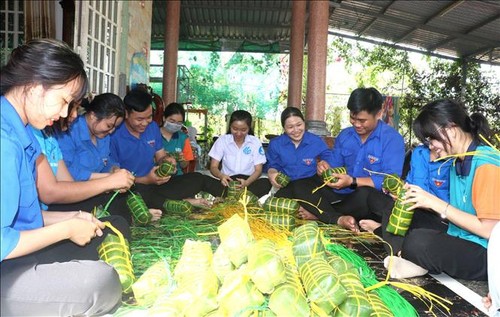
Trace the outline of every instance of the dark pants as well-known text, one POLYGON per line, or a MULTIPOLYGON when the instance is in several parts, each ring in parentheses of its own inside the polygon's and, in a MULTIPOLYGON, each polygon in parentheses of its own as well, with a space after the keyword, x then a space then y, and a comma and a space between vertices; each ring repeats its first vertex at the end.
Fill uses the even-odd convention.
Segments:
POLYGON ((426 269, 431 273, 436 274, 443 272, 455 278, 471 280, 487 280, 487 249, 476 243, 459 238, 451 236, 444 232, 432 229, 421 228, 413 230, 409 232, 404 240, 402 251, 402 257, 426 269))
MULTIPOLYGON (((401 250, 401 256, 406 259, 426 269, 433 274, 438 274, 443 272, 455 278, 475 280, 487 280, 487 250, 480 245, 469 241, 448 235, 447 233, 448 224, 438 215, 431 211, 419 209, 415 210, 409 230, 405 236, 395 235, 385 231, 392 211, 392 206, 388 208, 383 209, 382 220, 382 226, 374 232, 391 245, 394 254, 397 255, 401 250)), ((374 194, 372 198, 381 199, 374 194)), ((387 251, 389 252, 388 246, 385 246, 387 251)), ((385 196, 382 192, 379 196, 385 196)))
MULTIPOLYGON (((40 316, 44 315, 51 316, 55 315, 74 316, 95 316, 113 312, 121 305, 122 288, 118 274, 110 265, 98 260, 97 248, 111 230, 106 228, 103 236, 92 239, 90 243, 82 247, 75 244, 69 240, 65 240, 28 255, 0 262, 1 290, 1 315, 12 316, 40 316)), ((109 221, 128 239, 130 239, 130 232, 127 222, 121 217, 113 216, 102 220, 109 221)))
MULTIPOLYGON (((149 184, 135 184, 130 190, 141 195, 145 202, 148 208, 162 209, 165 199, 177 200, 193 197, 201 191, 207 192, 217 197, 222 194, 222 189, 218 190, 218 186, 219 182, 215 179, 199 173, 188 173, 182 175, 174 176, 166 183, 161 185, 149 184)), ((67 204, 54 204, 49 206, 49 210, 60 211, 72 211, 77 210, 92 211, 95 206, 100 206, 104 207, 108 205, 108 212, 113 215, 118 215, 124 217, 130 225, 132 221, 132 215, 126 203, 126 200, 130 193, 117 194, 109 205, 107 204, 115 193, 113 192, 95 196, 79 203, 67 204)))
POLYGON ((391 198, 372 187, 360 187, 350 194, 339 194, 333 191, 333 189, 327 186, 322 187, 314 193, 311 193, 314 189, 323 185, 323 181, 318 175, 312 177, 291 182, 287 187, 292 186, 293 199, 294 198, 306 201, 311 204, 300 202, 304 208, 316 216, 322 222, 336 224, 339 217, 345 215, 349 215, 353 217, 358 221, 364 219, 371 219, 380 222, 382 217, 382 210, 387 209, 391 203, 391 198))

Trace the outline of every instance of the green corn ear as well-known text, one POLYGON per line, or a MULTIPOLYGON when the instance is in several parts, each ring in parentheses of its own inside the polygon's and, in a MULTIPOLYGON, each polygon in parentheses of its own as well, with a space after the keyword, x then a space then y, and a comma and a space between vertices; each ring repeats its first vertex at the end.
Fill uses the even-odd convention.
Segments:
POLYGON ((148 224, 151 220, 152 216, 147 206, 142 197, 139 193, 131 193, 127 198, 126 202, 136 224, 140 225, 144 225, 148 224))
POLYGON ((334 168, 330 168, 326 170, 322 173, 322 177, 325 182, 329 181, 330 183, 334 183, 338 181, 338 178, 336 177, 332 177, 332 174, 346 174, 347 172, 345 167, 336 167, 334 168))
POLYGON ((163 207, 166 212, 182 215, 187 215, 191 214, 193 208, 192 204, 187 201, 183 200, 168 200, 168 199, 164 201, 163 207))
POLYGON ((175 165, 167 161, 159 165, 159 167, 155 172, 156 175, 160 177, 165 177, 171 175, 173 175, 176 167, 175 165))
POLYGON ((290 177, 285 174, 281 172, 278 172, 278 173, 275 180, 280 186, 285 187, 289 184, 290 180, 290 177))

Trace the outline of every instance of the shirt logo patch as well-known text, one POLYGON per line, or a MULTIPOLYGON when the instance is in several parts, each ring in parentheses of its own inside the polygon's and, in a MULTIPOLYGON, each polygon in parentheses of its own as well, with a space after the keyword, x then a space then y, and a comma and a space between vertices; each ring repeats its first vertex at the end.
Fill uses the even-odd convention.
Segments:
POLYGON ((263 146, 259 147, 259 154, 261 155, 265 155, 265 153, 263 147, 261 147, 263 146))
POLYGON ((245 146, 243 149, 243 153, 247 155, 251 154, 251 148, 249 146, 245 146))
POLYGON ((303 162, 308 166, 312 164, 313 160, 314 159, 308 158, 304 159, 303 158, 303 162))
POLYGON ((372 164, 373 164, 379 161, 379 158, 372 155, 368 155, 368 159, 371 165, 372 164))
POLYGON ((148 140, 147 143, 152 147, 154 147, 155 143, 155 140, 148 140))
POLYGON ((432 179, 434 183, 437 187, 441 187, 445 182, 445 180, 443 180, 432 178, 434 179, 432 179))

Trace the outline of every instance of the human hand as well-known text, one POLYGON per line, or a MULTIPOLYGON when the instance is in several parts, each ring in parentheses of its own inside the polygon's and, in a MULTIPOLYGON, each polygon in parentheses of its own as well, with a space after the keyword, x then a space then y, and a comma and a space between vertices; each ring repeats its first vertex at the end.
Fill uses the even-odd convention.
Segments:
POLYGON ((74 213, 74 217, 77 218, 85 220, 96 224, 97 226, 97 230, 96 232, 99 237, 103 234, 102 230, 104 229, 105 225, 105 224, 96 217, 93 213, 83 211, 79 210, 81 211, 75 211, 74 213))
POLYGON ((171 177, 170 175, 163 177, 158 176, 155 172, 159 167, 160 166, 156 166, 154 167, 153 167, 147 176, 148 182, 148 184, 152 184, 161 185, 169 181, 171 177))
POLYGON ((247 180, 246 180, 242 178, 236 178, 236 182, 237 180, 240 184, 236 186, 238 188, 236 189, 241 189, 248 186, 249 185, 247 180))
POLYGON ((327 187, 328 186, 335 189, 340 189, 345 188, 350 186, 353 180, 351 176, 346 174, 342 174, 332 173, 331 177, 333 178, 337 178, 337 181, 333 183, 329 182, 327 183, 327 187))
POLYGON ((169 154, 165 155, 160 161, 160 165, 163 162, 169 162, 175 165, 176 165, 177 161, 176 161, 175 157, 174 157, 169 154))
POLYGON ((320 175, 325 171, 330 168, 330 166, 326 161, 322 160, 321 161, 317 163, 317 174, 320 175))
POLYGON ((135 180, 135 176, 127 170, 125 169, 118 169, 109 175, 109 179, 113 190, 118 190, 123 193, 124 192, 129 189, 133 185, 135 180))
POLYGON ((282 186, 276 182, 277 174, 278 176, 278 171, 274 170, 272 171, 268 171, 268 179, 273 187, 278 188, 278 189, 283 187, 282 186))
POLYGON ((439 204, 440 199, 424 190, 416 185, 407 184, 404 185, 404 190, 406 190, 402 203, 405 204, 409 204, 410 206, 407 210, 412 210, 418 208, 438 210, 439 204))
POLYGON ((79 216, 66 220, 67 224, 65 227, 68 232, 67 238, 77 245, 82 246, 87 244, 94 238, 97 236, 102 236, 102 231, 99 227, 97 223, 83 219, 79 216))
POLYGON ((234 180, 228 175, 224 174, 222 174, 221 172, 220 180, 223 186, 227 187, 229 183, 230 182, 234 180))
POLYGON ((337 224, 346 229, 348 229, 354 232, 359 232, 359 227, 354 217, 347 215, 345 215, 338 218, 337 224))

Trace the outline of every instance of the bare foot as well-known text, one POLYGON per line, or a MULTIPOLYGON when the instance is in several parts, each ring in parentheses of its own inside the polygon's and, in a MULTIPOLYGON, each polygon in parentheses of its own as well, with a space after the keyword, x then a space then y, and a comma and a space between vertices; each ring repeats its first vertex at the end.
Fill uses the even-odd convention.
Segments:
POLYGON ((492 305, 492 302, 490 293, 489 292, 487 296, 482 298, 482 300, 483 304, 487 311, 488 310, 489 310, 492 305))
POLYGON ((381 223, 379 223, 373 220, 369 219, 364 219, 359 221, 359 226, 364 230, 372 233, 378 228, 381 226, 381 223))
POLYGON ((196 207, 205 208, 206 208, 211 206, 210 202, 203 198, 186 198, 184 200, 190 203, 192 203, 190 204, 196 207))
POLYGON ((425 269, 410 261, 400 257, 396 256, 389 256, 384 259, 384 267, 390 271, 390 277, 398 279, 405 278, 410 278, 420 276, 427 274, 428 270, 425 269))
POLYGON ((156 209, 150 208, 149 211, 152 216, 151 222, 152 221, 156 221, 160 219, 162 215, 162 211, 160 209, 156 209))
POLYGON ((298 211, 298 217, 305 220, 318 220, 318 218, 313 214, 308 211, 301 206, 298 211))
POLYGON ((357 223, 354 217, 347 215, 345 215, 338 218, 337 224, 346 229, 348 229, 354 232, 359 232, 359 228, 357 223))

